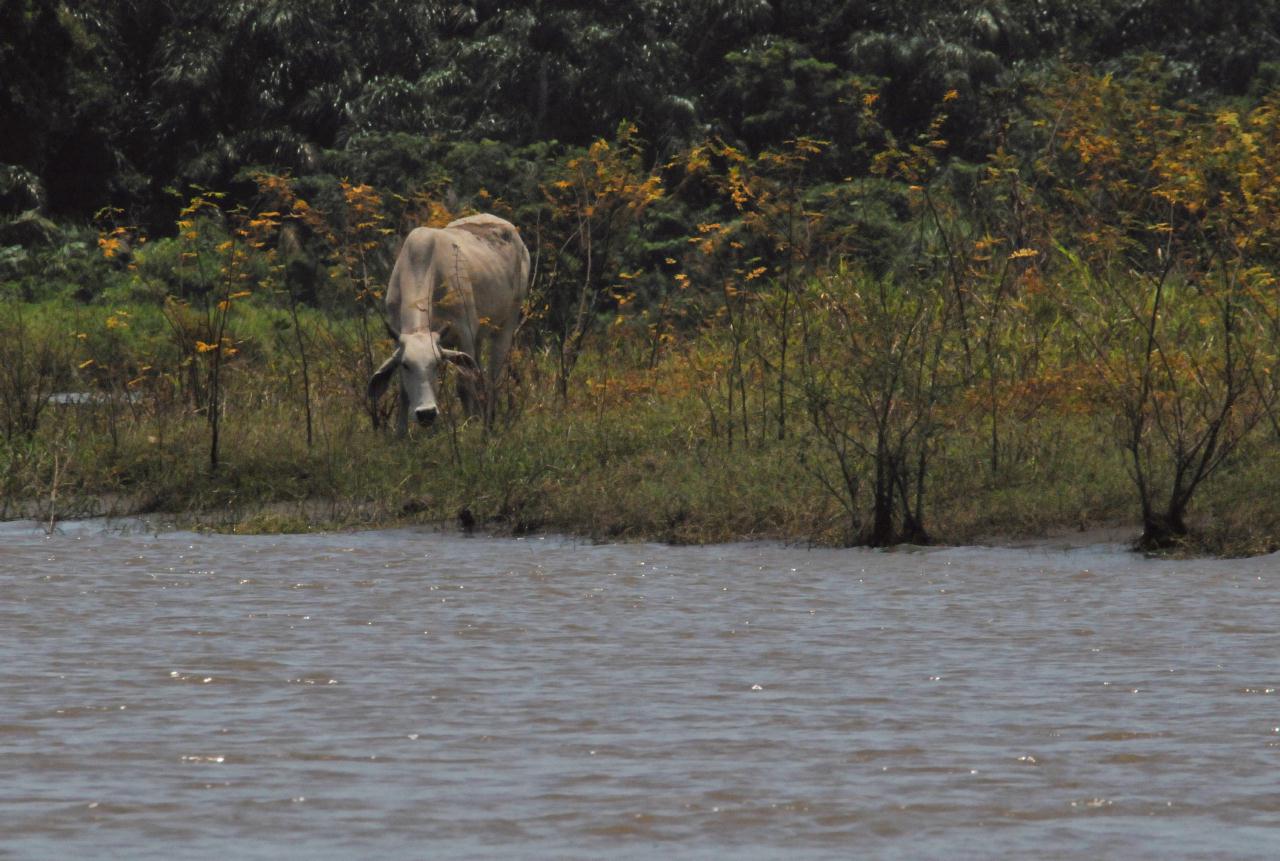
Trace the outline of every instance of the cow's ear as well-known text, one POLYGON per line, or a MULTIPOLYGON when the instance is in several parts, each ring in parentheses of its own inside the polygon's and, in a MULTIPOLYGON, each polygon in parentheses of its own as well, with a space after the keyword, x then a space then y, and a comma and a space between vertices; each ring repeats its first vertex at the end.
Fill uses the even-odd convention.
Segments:
POLYGON ((449 349, 441 349, 441 355, 447 360, 462 370, 474 374, 479 374, 480 368, 472 356, 465 352, 449 349))
POLYGON ((403 358, 403 347, 401 344, 395 351, 374 373, 370 379, 367 392, 370 401, 376 403, 386 391, 392 374, 403 358))

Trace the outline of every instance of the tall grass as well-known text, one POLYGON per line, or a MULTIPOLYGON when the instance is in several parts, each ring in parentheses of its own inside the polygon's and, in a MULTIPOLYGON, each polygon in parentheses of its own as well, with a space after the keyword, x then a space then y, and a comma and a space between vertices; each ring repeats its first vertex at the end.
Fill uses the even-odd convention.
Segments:
MULTIPOLYGON (((92 402, 48 405, 33 433, 0 441, 0 516, 35 516, 46 522, 73 516, 161 512, 182 522, 229 530, 266 531, 456 523, 463 511, 485 528, 503 532, 555 531, 602 539, 706 542, 755 537, 838 545, 852 540, 840 501, 813 476, 830 454, 796 422, 786 441, 764 432, 730 444, 718 419, 717 365, 709 358, 726 348, 711 334, 667 346, 652 364, 647 342, 614 336, 589 340, 564 398, 554 355, 526 348, 514 358, 522 383, 503 401, 509 420, 487 431, 446 398, 444 419, 433 431, 414 427, 406 440, 373 429, 338 348, 316 352, 313 379, 314 439, 308 447, 303 403, 297 396, 296 368, 280 345, 278 313, 245 309, 237 336, 244 347, 227 368, 220 468, 211 473, 206 455, 208 422, 179 392, 180 368, 158 369, 140 375, 133 386, 112 387, 85 368, 76 383, 102 393, 92 402)), ((1022 537, 1110 524, 1135 524, 1132 491, 1121 456, 1096 418, 1079 412, 1039 416, 1011 431, 1008 461, 997 478, 985 466, 989 446, 984 426, 953 427, 942 438, 929 473, 928 512, 932 540, 947 543, 1022 537)), ((1200 515, 1207 548, 1226 554, 1273 548, 1280 526, 1269 500, 1277 492, 1274 446, 1259 443, 1210 484, 1200 515)), ((329 338, 359 337, 330 322, 329 338)), ((65 325, 45 328, 46 337, 67 337, 65 325)))

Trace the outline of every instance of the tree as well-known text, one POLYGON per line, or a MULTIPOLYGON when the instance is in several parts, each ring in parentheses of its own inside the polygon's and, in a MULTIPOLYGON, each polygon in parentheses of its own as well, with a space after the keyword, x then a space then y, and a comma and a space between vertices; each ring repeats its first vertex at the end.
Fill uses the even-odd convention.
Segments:
POLYGON ((941 427, 941 407, 959 384, 958 345, 947 292, 928 282, 871 278, 845 267, 831 276, 812 281, 801 297, 803 340, 799 380, 805 412, 822 453, 836 462, 836 476, 819 459, 806 458, 804 465, 843 506, 849 516, 849 539, 880 547, 902 542, 928 543, 924 509, 929 464, 941 427), (870 473, 871 524, 864 526, 863 477, 870 473))
POLYGON ((642 148, 633 125, 622 125, 612 142, 600 138, 583 153, 568 158, 560 175, 543 190, 547 201, 547 221, 538 227, 535 242, 540 271, 530 301, 532 313, 541 319, 556 350, 558 365, 557 384, 561 399, 567 398, 569 380, 589 332, 598 327, 598 315, 620 278, 621 253, 636 222, 664 192, 661 178, 644 166, 642 148))
POLYGON ((1123 82, 1082 72, 1065 81, 1051 101, 1059 148, 1052 166, 1063 180, 1062 202, 1076 229, 1058 232, 1072 239, 1058 247, 1078 277, 1077 289, 1064 294, 1064 309, 1091 354, 1102 405, 1114 414, 1117 439, 1127 454, 1144 521, 1140 546, 1153 550, 1181 542, 1188 534, 1187 513, 1197 488, 1220 468, 1274 404, 1276 390, 1269 377, 1276 358, 1277 293, 1272 238, 1280 224, 1280 201, 1275 164, 1280 155, 1280 104, 1273 98, 1243 116, 1230 110, 1207 115, 1193 109, 1163 106, 1157 80, 1149 76, 1123 82))

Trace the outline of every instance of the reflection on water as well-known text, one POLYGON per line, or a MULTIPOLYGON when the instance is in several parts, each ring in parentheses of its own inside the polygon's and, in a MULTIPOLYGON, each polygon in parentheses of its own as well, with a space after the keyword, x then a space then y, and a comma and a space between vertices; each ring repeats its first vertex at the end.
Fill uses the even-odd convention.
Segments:
POLYGON ((0 538, 0 857, 197 857, 695 857, 1272 857, 1280 846, 1280 646, 1276 559, 1153 562, 1109 546, 1074 550, 942 549, 918 552, 830 551, 755 544, 694 548, 589 545, 554 539, 471 539, 417 530, 257 538, 105 529, 100 523, 68 524, 51 538, 29 524, 4 523, 0 538))

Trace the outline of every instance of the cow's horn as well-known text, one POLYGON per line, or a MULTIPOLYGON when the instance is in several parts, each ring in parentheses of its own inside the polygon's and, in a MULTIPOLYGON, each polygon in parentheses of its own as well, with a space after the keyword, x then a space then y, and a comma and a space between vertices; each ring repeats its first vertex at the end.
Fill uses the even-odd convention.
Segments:
POLYGON ((465 352, 441 347, 440 354, 447 360, 466 369, 474 372, 478 372, 479 368, 473 357, 469 354, 465 352))

